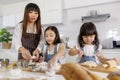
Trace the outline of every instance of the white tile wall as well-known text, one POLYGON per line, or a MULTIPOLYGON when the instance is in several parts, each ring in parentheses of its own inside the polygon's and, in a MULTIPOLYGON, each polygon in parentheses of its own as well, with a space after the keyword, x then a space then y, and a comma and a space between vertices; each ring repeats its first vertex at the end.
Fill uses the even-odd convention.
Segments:
POLYGON ((115 36, 120 37, 120 15, 119 17, 120 11, 120 2, 116 2, 118 3, 112 3, 97 5, 85 7, 81 7, 69 9, 65 9, 64 12, 67 15, 64 17, 65 23, 62 25, 55 25, 58 26, 60 33, 61 33, 65 36, 69 36, 70 37, 70 41, 75 42, 77 41, 77 37, 79 33, 80 26, 83 24, 81 20, 82 15, 83 16, 86 16, 90 10, 97 10, 98 12, 98 14, 110 13, 111 15, 111 16, 108 20, 99 22, 94 22, 98 31, 100 41, 103 42, 105 42, 103 45, 108 45, 109 48, 109 44, 112 44, 112 40, 111 39, 113 36, 114 39, 115 36), (117 34, 114 33, 115 29, 117 33, 117 34), (107 44, 105 41, 106 41, 107 38, 108 42, 107 44), (112 31, 112 34, 111 36, 111 33, 108 32, 112 31))
POLYGON ((106 48, 112 48, 112 40, 116 37, 120 37, 120 15, 119 17, 120 11, 120 1, 117 2, 109 3, 96 5, 83 7, 69 8, 71 9, 64 8, 63 11, 64 15, 63 16, 64 24, 53 24, 45 25, 42 27, 46 28, 46 26, 53 25, 57 26, 61 35, 62 33, 65 36, 69 36, 70 38, 69 43, 70 47, 73 47, 77 41, 77 37, 79 33, 80 26, 83 24, 81 20, 81 17, 84 16, 88 15, 89 11, 92 10, 97 10, 98 12, 98 14, 110 13, 111 15, 111 16, 108 20, 99 22, 94 22, 97 28, 99 36, 100 41, 103 43, 103 47, 106 48), (113 33, 116 31, 118 33, 113 33))

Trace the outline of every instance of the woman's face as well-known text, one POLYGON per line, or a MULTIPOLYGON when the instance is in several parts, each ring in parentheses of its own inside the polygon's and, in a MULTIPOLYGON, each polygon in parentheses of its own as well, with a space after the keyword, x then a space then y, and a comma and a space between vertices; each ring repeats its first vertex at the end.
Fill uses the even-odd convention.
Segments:
POLYGON ((29 19, 30 23, 34 23, 38 18, 38 12, 34 11, 31 11, 27 14, 29 15, 29 19))
POLYGON ((56 34, 51 30, 47 30, 45 33, 45 39, 48 44, 53 44, 54 40, 55 40, 56 34))
POLYGON ((90 35, 88 36, 82 36, 83 40, 85 44, 92 44, 95 39, 95 35, 90 35))

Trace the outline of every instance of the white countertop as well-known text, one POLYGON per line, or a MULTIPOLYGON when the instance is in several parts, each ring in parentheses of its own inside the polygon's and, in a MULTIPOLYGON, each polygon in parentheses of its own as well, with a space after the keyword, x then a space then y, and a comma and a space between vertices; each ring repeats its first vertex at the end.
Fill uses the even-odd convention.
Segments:
MULTIPOLYGON (((23 71, 18 75, 11 75, 10 71, 6 71, 4 72, 0 72, 0 80, 5 78, 9 78, 11 80, 15 79, 16 80, 16 79, 27 78, 34 78, 36 80, 45 80, 43 79, 48 80, 65 80, 65 78, 61 75, 56 74, 55 76, 51 77, 50 77, 43 73, 35 72, 29 72, 23 71)), ((90 71, 91 72, 94 74, 95 74, 103 78, 106 78, 108 74, 109 73, 104 73, 100 72, 90 71)))
POLYGON ((117 48, 113 49, 102 49, 102 52, 105 53, 112 53, 110 54, 115 53, 119 53, 120 55, 120 48, 117 48))
MULTIPOLYGON (((59 75, 57 74, 52 77, 47 76, 45 73, 33 72, 31 72, 23 71, 19 73, 21 74, 17 75, 13 76, 15 75, 11 75, 10 70, 8 70, 3 72, 0 71, 0 80, 4 78, 10 78, 11 80, 15 79, 16 80, 16 79, 25 78, 35 78, 35 80, 44 80, 42 79, 49 80, 65 80, 65 78, 61 75, 59 75)), ((89 72, 93 72, 92 73, 97 75, 103 78, 107 78, 107 77, 109 73, 100 72, 94 71, 89 70, 91 71, 89 72)), ((120 66, 116 66, 118 67, 119 70, 120 68, 120 66)), ((15 73, 16 73, 16 72, 15 71, 15 73)))
POLYGON ((18 59, 18 53, 19 52, 15 51, 15 49, 0 49, 0 58, 7 58, 12 62, 13 61, 17 61, 18 59))
POLYGON ((9 72, 11 71, 6 71, 4 72, 0 72, 0 79, 9 78, 10 80, 15 79, 28 78, 34 78, 36 80, 44 80, 42 79, 49 80, 65 80, 65 78, 61 75, 59 75, 57 74, 51 77, 50 77, 43 73, 35 72, 28 72, 24 71, 20 72, 21 73, 17 75, 13 75, 9 72))

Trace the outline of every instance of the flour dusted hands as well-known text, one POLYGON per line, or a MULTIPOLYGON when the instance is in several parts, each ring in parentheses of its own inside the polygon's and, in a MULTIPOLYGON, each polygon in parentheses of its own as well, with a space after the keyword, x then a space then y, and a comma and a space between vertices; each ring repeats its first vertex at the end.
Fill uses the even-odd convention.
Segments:
POLYGON ((69 55, 73 56, 77 54, 81 57, 83 54, 84 53, 80 50, 75 47, 77 46, 74 46, 74 47, 70 49, 69 54, 69 55))
POLYGON ((56 61, 53 57, 52 59, 48 61, 48 68, 51 69, 53 69, 51 68, 55 65, 56 61))
POLYGON ((31 59, 31 55, 29 51, 30 50, 25 49, 24 47, 20 47, 20 49, 19 50, 22 55, 23 58, 28 60, 31 59))
POLYGON ((80 50, 78 50, 78 54, 81 58, 83 54, 84 53, 80 50))
POLYGON ((39 57, 39 55, 40 51, 37 49, 36 48, 33 52, 33 56, 36 56, 36 58, 34 58, 34 61, 38 61, 39 57))

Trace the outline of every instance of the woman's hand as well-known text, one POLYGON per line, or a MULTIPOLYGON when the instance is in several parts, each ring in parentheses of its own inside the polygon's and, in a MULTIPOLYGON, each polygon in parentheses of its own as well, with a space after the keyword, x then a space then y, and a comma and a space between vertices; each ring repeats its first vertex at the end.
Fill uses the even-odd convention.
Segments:
POLYGON ((24 47, 20 47, 20 49, 19 50, 22 55, 23 58, 28 60, 31 59, 31 55, 29 51, 30 50, 25 49, 24 47))
POLYGON ((45 58, 42 56, 40 56, 39 61, 39 62, 43 62, 45 58))
POLYGON ((33 52, 33 56, 37 56, 36 57, 34 60, 34 61, 38 61, 39 57, 39 55, 40 51, 37 49, 36 48, 33 52))

